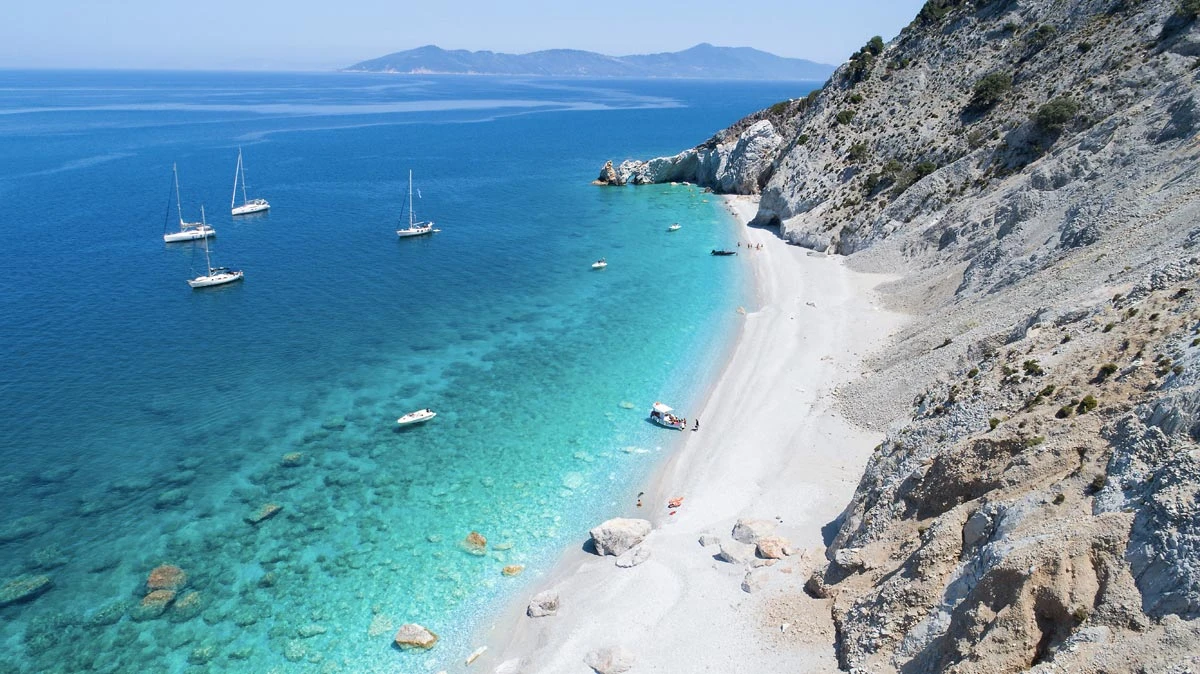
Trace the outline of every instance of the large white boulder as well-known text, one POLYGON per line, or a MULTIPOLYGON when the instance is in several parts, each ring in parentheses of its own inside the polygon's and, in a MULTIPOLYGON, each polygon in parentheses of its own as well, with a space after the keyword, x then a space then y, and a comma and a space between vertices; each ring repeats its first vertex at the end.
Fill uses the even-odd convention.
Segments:
POLYGON ((775 522, 769 520, 753 519, 739 519, 733 528, 732 533, 734 540, 747 544, 756 545, 759 539, 773 534, 776 526, 775 522))
POLYGON ((652 526, 649 521, 641 519, 613 518, 591 529, 589 533, 594 544, 597 554, 619 556, 641 542, 650 533, 652 526))
POLYGON ((527 616, 537 618, 555 615, 559 608, 559 593, 550 590, 539 593, 532 598, 527 608, 527 616))

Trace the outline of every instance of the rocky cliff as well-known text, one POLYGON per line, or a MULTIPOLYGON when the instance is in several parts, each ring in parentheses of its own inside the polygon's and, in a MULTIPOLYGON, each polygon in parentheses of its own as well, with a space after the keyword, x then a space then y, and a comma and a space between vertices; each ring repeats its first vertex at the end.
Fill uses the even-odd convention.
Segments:
POLYGON ((829 566, 808 580, 809 593, 831 598, 839 660, 844 669, 866 672, 1193 671, 1200 667, 1200 293, 1200 162, 1196 106, 1200 1, 1182 0, 931 0, 894 42, 870 41, 814 95, 758 113, 693 149, 669 158, 624 163, 612 171, 610 182, 694 181, 724 193, 762 193, 756 221, 798 245, 844 255, 858 268, 904 273, 888 290, 889 301, 915 318, 866 376, 842 393, 846 413, 887 431, 829 542, 829 566))

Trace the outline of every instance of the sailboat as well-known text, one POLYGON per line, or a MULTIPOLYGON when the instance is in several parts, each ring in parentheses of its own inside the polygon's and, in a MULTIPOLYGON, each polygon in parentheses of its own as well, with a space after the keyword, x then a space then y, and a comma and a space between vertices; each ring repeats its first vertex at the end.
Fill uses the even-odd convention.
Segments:
POLYGON ((422 235, 441 231, 439 229, 434 229, 432 221, 425 221, 419 222, 415 220, 412 195, 413 191, 412 182, 412 172, 410 169, 409 174, 409 184, 408 205, 409 223, 408 227, 396 230, 397 235, 402 238, 422 235))
MULTIPOLYGON (((244 276, 244 272, 240 270, 230 269, 226 267, 212 267, 208 239, 204 237, 204 245, 207 273, 187 281, 188 285, 194 289, 226 284, 242 280, 244 276)), ((203 218, 203 205, 201 209, 203 218)))
POLYGON ((244 169, 241 147, 239 151, 235 173, 235 179, 231 201, 231 211, 233 216, 255 213, 268 210, 270 207, 269 203, 264 199, 260 199, 248 200, 246 195, 244 169), (241 206, 236 206, 236 197, 238 189, 240 181, 241 190, 243 197, 243 202, 241 206))
POLYGON ((215 236, 215 230, 204 222, 203 209, 201 222, 187 222, 183 219, 181 205, 177 166, 173 163, 173 169, 175 193, 175 198, 180 227, 179 232, 165 232, 163 236, 164 242, 175 242, 190 241, 215 236))

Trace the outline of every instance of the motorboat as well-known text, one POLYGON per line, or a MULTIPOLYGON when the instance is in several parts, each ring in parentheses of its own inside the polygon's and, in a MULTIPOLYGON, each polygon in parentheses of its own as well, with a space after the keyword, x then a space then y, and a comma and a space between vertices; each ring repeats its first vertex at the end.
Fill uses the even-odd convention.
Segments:
POLYGON ((728 256, 737 255, 737 251, 722 250, 714 249, 710 251, 712 256, 728 256))
POLYGON ((591 265, 592 269, 597 270, 605 269, 608 265, 605 258, 601 258, 595 262, 591 265))
POLYGON ((668 232, 672 232, 677 231, 681 229, 681 225, 678 223, 672 223, 668 228, 668 232))
POLYGON ((673 414, 673 408, 657 401, 653 403, 649 417, 651 421, 661 426, 678 430, 686 430, 687 424, 687 420, 673 414))
POLYGON ((440 229, 435 229, 433 221, 416 221, 414 211, 412 193, 413 195, 412 172, 410 169, 409 174, 409 192, 407 201, 408 207, 409 222, 408 227, 395 230, 399 238, 411 237, 440 232, 440 229))
POLYGON ((397 424, 401 426, 413 425, 426 422, 438 415, 429 408, 425 409, 414 411, 404 415, 397 419, 397 424))
POLYGON ((208 238, 203 238, 204 243, 207 273, 187 281, 188 285, 194 289, 222 285, 242 280, 244 276, 244 271, 222 267, 212 267, 208 242, 208 238))
POLYGON ((239 151, 235 172, 235 179, 231 201, 231 212, 234 216, 251 214, 268 210, 270 206, 266 200, 261 198, 248 199, 246 195, 245 174, 241 147, 239 151), (240 182, 243 202, 239 207, 236 203, 236 198, 240 182))

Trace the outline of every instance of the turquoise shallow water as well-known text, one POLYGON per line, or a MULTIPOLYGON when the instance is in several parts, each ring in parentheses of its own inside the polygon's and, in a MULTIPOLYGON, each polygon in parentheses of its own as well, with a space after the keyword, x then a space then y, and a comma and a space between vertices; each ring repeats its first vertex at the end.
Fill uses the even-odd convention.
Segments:
POLYGON ((45 575, 53 585, 31 601, 0 607, 0 672, 355 672, 438 671, 475 648, 469 634, 503 602, 545 572, 565 545, 578 545, 595 519, 623 512, 676 435, 647 424, 644 410, 655 399, 694 409, 734 335, 750 282, 739 258, 711 258, 709 248, 732 245, 734 229, 715 198, 687 185, 602 190, 588 184, 605 159, 672 153, 755 109, 808 90, 795 84, 404 78, 353 75, 62 73, 0 73, 0 196, 5 206, 0 300, 0 580, 45 575), (194 219, 202 202, 216 231, 214 261, 246 269, 244 284, 194 292, 183 281, 204 264, 195 244, 161 244, 173 161, 179 164, 186 217, 194 219), (244 147, 250 191, 273 202, 269 215, 232 220, 226 207, 238 145, 244 147), (162 562, 180 566, 189 578, 161 616, 140 608, 148 572, 162 562), (430 238, 396 240, 407 169, 416 171, 419 216, 433 218, 444 231, 430 238), (411 620, 443 636, 429 653, 401 653, 389 645, 396 626, 411 620), (427 405, 440 415, 426 426, 397 431, 395 417, 427 405), (470 555, 459 543, 472 530, 488 538, 486 555, 470 555), (255 526, 245 519, 269 502, 283 509, 255 526), (506 563, 527 566, 516 579, 500 576, 506 563), (600 273, 588 266, 602 255, 611 265, 600 273))

